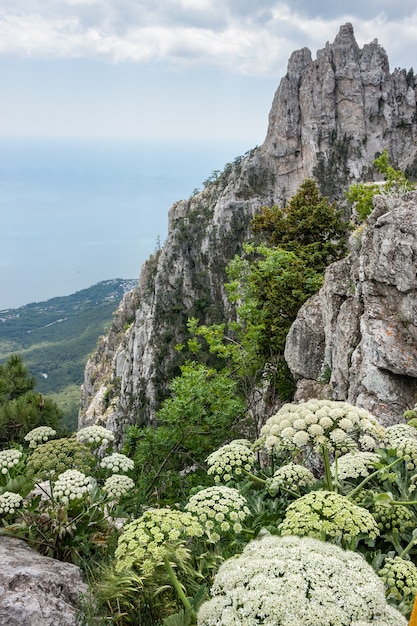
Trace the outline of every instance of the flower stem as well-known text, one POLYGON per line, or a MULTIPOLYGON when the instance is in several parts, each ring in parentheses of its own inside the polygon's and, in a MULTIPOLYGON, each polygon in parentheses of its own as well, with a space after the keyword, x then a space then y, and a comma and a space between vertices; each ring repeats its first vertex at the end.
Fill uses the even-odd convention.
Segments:
POLYGON ((412 539, 399 556, 401 558, 403 558, 410 552, 414 545, 416 545, 417 541, 417 540, 414 536, 412 539))
POLYGON ((164 564, 168 573, 171 582, 178 596, 186 610, 190 612, 193 621, 196 623, 196 615, 188 599, 185 594, 181 584, 179 581, 169 560, 165 555, 164 560, 164 564))
POLYGON ((323 461, 324 461, 325 476, 327 487, 329 491, 337 491, 334 486, 331 474, 330 467, 330 463, 329 454, 327 449, 324 445, 322 448, 323 461))
POLYGON ((250 478, 255 482, 261 483, 262 484, 266 484, 266 480, 263 479, 251 473, 244 469, 242 471, 250 478))
MULTIPOLYGON (((402 457, 397 459, 387 466, 380 468, 371 474, 366 477, 359 485, 348 494, 345 496, 350 499, 356 495, 363 487, 366 484, 372 479, 378 475, 382 470, 386 470, 392 467, 397 463, 402 460, 402 457)), ((414 504, 412 503, 407 503, 410 504, 414 504)))

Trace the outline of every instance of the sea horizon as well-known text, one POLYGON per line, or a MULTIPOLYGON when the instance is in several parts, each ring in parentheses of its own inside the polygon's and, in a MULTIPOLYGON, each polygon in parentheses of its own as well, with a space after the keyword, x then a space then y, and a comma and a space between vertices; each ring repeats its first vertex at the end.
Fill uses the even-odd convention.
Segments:
POLYGON ((3 224, 0 251, 0 310, 18 308, 24 305, 74 293, 104 280, 116 278, 134 279, 139 277, 143 263, 166 240, 169 209, 174 202, 191 196, 215 170, 222 170, 226 164, 255 146, 246 141, 231 141, 92 138, 0 138, 0 210, 3 224))

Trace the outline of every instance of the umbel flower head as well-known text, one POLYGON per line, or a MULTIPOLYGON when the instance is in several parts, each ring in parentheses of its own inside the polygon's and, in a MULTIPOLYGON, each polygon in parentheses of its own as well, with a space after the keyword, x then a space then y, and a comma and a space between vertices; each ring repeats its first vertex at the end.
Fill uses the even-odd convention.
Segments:
POLYGON ((108 469, 114 473, 126 473, 129 471, 134 469, 134 461, 125 455, 120 453, 112 453, 111 455, 104 457, 100 463, 100 467, 108 469))
POLYGON ((17 449, 9 449, 0 451, 0 473, 4 475, 8 474, 10 470, 18 464, 22 456, 22 452, 17 449))
POLYGON ((211 541, 215 542, 219 541, 222 536, 238 533, 242 531, 242 523, 250 513, 246 499, 240 494, 238 490, 224 486, 214 486, 202 490, 191 496, 185 508, 196 517, 203 527, 207 535, 211 541))
POLYGON ((285 489, 297 492, 313 485, 316 481, 315 477, 309 469, 302 465, 291 462, 275 471, 273 477, 267 480, 267 486, 268 492, 271 496, 275 496, 279 491, 285 489))
POLYGON ((59 475, 54 485, 53 492, 55 498, 64 504, 74 501, 81 500, 91 491, 93 484, 93 479, 79 471, 74 469, 70 469, 59 475))
POLYGON ((375 448, 377 441, 383 438, 384 430, 375 417, 366 410, 344 402, 325 400, 311 400, 298 404, 286 404, 274 415, 268 419, 261 431, 261 438, 265 441, 265 446, 270 452, 286 450, 296 451, 301 448, 311 448, 318 452, 324 447, 331 451, 337 451, 347 452, 358 447, 371 450, 375 448))
POLYGON ((337 459, 337 462, 333 462, 330 468, 331 473, 333 477, 336 477, 341 480, 361 478, 365 478, 370 474, 375 471, 375 465, 380 459, 376 453, 364 451, 355 451, 343 455, 337 459))
POLYGON ((30 448, 36 448, 39 444, 44 443, 56 435, 56 431, 52 428, 47 426, 41 426, 32 430, 24 436, 24 440, 28 443, 30 448))
POLYGON ((354 499, 356 504, 366 507, 371 513, 377 524, 381 534, 392 531, 397 531, 401 533, 407 532, 415 527, 415 518, 413 513, 408 506, 398 505, 392 506, 389 502, 384 502, 378 503, 378 492, 370 490, 361 489, 354 499))
POLYGON ((382 442, 381 447, 395 450, 398 456, 404 457, 407 469, 412 471, 417 468, 417 429, 407 424, 397 424, 387 428, 385 432, 385 436, 382 442))
POLYGON ((109 496, 113 498, 118 499, 123 496, 131 490, 134 486, 134 481, 129 477, 122 474, 114 474, 107 479, 104 484, 103 489, 107 494, 109 496))
POLYGON ((98 447, 102 445, 107 446, 110 442, 114 441, 114 434, 110 430, 98 425, 94 425, 92 426, 86 427, 76 432, 76 436, 77 440, 92 447, 98 447))
POLYGON ((213 476, 216 483, 224 482, 228 482, 232 480, 240 480, 245 476, 244 472, 250 472, 254 466, 255 460, 255 454, 247 444, 241 440, 237 440, 223 446, 211 454, 207 459, 208 468, 207 473, 213 476))
POLYGON ((13 515, 20 507, 23 500, 23 497, 16 493, 7 491, 0 495, 0 516, 4 517, 8 515, 13 515))
POLYGON ((269 535, 249 543, 239 557, 230 559, 222 564, 216 576, 211 590, 212 598, 200 607, 197 620, 198 626, 237 626, 241 625, 320 626, 406 626, 406 620, 400 613, 387 604, 383 583, 359 553, 343 550, 335 545, 310 538, 282 537, 269 535))
POLYGON ((63 438, 61 439, 49 441, 36 447, 27 462, 26 469, 27 476, 30 478, 52 479, 69 469, 77 469, 87 474, 90 472, 93 462, 93 457, 89 449, 74 438, 63 438))
POLYGON ((158 566, 162 564, 165 558, 175 559, 180 562, 188 559, 189 553, 186 547, 187 541, 193 537, 203 536, 203 527, 191 513, 163 508, 146 511, 141 517, 126 525, 123 532, 118 541, 118 545, 115 552, 116 562, 116 572, 125 569, 134 568, 144 575, 151 575, 158 566))
POLYGON ((379 577, 382 579, 387 589, 388 598, 393 598, 398 601, 404 601, 411 605, 417 593, 417 567, 410 561, 395 555, 393 558, 387 557, 382 568, 378 572, 379 577))
POLYGON ((280 526, 281 535, 288 535, 307 536, 324 540, 329 539, 339 540, 343 543, 349 542, 358 536, 365 535, 371 538, 376 538, 379 534, 379 529, 372 515, 365 509, 354 504, 343 495, 323 490, 310 492, 290 504, 286 510, 285 516, 280 526))

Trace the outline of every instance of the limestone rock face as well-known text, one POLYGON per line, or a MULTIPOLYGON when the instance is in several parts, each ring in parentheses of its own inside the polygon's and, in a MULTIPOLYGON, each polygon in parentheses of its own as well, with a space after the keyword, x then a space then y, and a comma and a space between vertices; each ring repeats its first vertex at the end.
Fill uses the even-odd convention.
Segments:
MULTIPOLYGON (((392 163, 411 172, 417 172, 417 121, 416 98, 417 80, 411 71, 395 70, 391 74, 386 53, 376 40, 360 49, 355 40, 352 25, 343 25, 334 42, 318 52, 315 60, 307 47, 293 53, 288 64, 288 71, 277 89, 270 113, 268 133, 263 144, 225 166, 224 171, 191 198, 177 202, 170 208, 168 236, 164 246, 144 264, 136 290, 124 298, 108 336, 104 337, 86 367, 79 427, 98 422, 110 428, 121 437, 126 424, 152 422, 163 398, 167 396, 167 382, 179 373, 180 360, 173 347, 187 338, 186 325, 188 317, 196 317, 203 323, 219 323, 232 314, 224 289, 226 265, 251 235, 250 224, 252 216, 263 205, 284 204, 307 177, 316 177, 322 194, 334 199, 342 197, 344 189, 352 182, 373 179, 372 161, 386 147, 392 163)), ((321 353, 323 340, 317 335, 309 338, 311 351, 321 353)), ((346 310, 346 333, 357 333, 346 310)), ((316 375, 315 365, 311 361, 309 376, 316 375)), ((331 297, 337 302, 343 297, 336 291, 331 297)), ((343 305, 361 307, 361 302, 356 302, 343 305)), ((335 315, 332 308, 325 315, 335 315)), ((339 349, 346 355, 342 342, 339 349)))
POLYGON ((43 556, 29 548, 22 540, 6 537, 0 537, 0 626, 75 626, 79 623, 76 612, 81 594, 86 594, 88 589, 86 584, 82 581, 80 569, 72 564, 65 563, 43 556))
POLYGON ((374 210, 366 222, 351 238, 352 251, 349 257, 332 265, 327 269, 324 284, 320 292, 304 304, 287 337, 285 357, 301 388, 305 388, 307 380, 318 380, 317 373, 327 366, 331 371, 329 385, 333 399, 344 400, 365 407, 387 425, 399 421, 404 410, 415 407, 417 388, 417 192, 412 192, 400 199, 376 197, 374 210))

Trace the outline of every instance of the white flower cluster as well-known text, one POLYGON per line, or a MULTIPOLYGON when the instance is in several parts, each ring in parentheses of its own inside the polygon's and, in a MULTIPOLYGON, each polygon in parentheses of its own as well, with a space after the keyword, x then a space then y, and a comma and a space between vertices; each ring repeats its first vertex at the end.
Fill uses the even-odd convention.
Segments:
POLYGON ((407 424, 397 424, 386 428, 385 436, 381 446, 387 449, 391 449, 395 450, 398 456, 404 457, 407 469, 411 470, 411 471, 417 468, 417 429, 407 424))
POLYGON ((22 456, 22 452, 16 449, 9 449, 0 451, 0 470, 1 474, 5 475, 9 473, 9 470, 18 464, 20 459, 22 456))
POLYGON ((111 455, 104 457, 100 463, 100 467, 108 469, 114 473, 126 473, 129 471, 134 469, 134 461, 125 455, 120 453, 112 453, 111 455))
POLYGON ((359 553, 343 550, 335 545, 310 538, 280 537, 270 535, 249 543, 240 556, 230 559, 223 563, 215 577, 211 592, 213 597, 199 608, 197 622, 198 626, 255 626, 260 625, 301 626, 407 626, 406 619, 386 602, 384 586, 372 568, 359 553))
POLYGON ((109 496, 117 499, 124 495, 134 487, 134 481, 129 477, 122 474, 114 474, 107 479, 104 484, 103 489, 109 496))
POLYGON ((71 468, 58 476, 53 488, 53 493, 56 499, 65 504, 73 501, 82 499, 91 491, 94 479, 77 470, 71 468))
POLYGON ((370 474, 375 471, 375 464, 380 460, 378 455, 376 453, 363 451, 356 451, 342 455, 337 460, 337 462, 333 462, 330 468, 331 473, 333 477, 336 477, 340 480, 361 478, 365 478, 370 474))
POLYGON ((242 531, 242 523, 250 513, 246 499, 240 494, 238 490, 224 486, 215 486, 201 490, 195 495, 191 496, 185 508, 196 517, 203 527, 210 540, 214 542, 218 542, 222 536, 231 532, 238 533, 242 531))
POLYGON ((265 446, 269 451, 296 450, 307 446, 318 452, 324 447, 333 451, 337 450, 347 452, 358 447, 368 450, 375 449, 378 440, 384 437, 384 429, 374 416, 364 409, 357 407, 345 402, 326 400, 310 400, 299 404, 286 404, 274 415, 268 419, 261 431, 261 437, 265 442, 265 446))
POLYGON ((7 491, 0 495, 0 515, 5 516, 9 514, 14 514, 19 507, 20 507, 23 500, 22 496, 16 493, 7 491))
POLYGON ((28 442, 30 448, 36 448, 40 444, 44 443, 56 435, 56 431, 52 428, 47 426, 40 426, 30 431, 24 438, 25 441, 28 442))
POLYGON ((267 486, 268 492, 271 496, 275 496, 280 490, 285 489, 297 492, 301 489, 313 485, 316 481, 315 477, 309 469, 302 465, 291 462, 275 471, 273 477, 267 480, 267 486))
POLYGON ((250 472, 254 466, 255 460, 255 454, 245 442, 241 440, 237 440, 223 446, 211 454, 207 459, 208 469, 207 473, 213 476, 216 483, 222 482, 228 482, 234 479, 241 479, 245 472, 250 472))
POLYGON ((89 444, 95 447, 103 445, 107 446, 110 442, 114 441, 114 434, 110 430, 98 425, 86 427, 80 430, 76 433, 76 437, 78 441, 85 444, 89 444))
POLYGON ((184 560, 190 555, 185 545, 186 541, 190 538, 203 535, 203 528, 195 517, 190 513, 164 508, 147 510, 141 517, 126 525, 118 541, 118 545, 115 552, 116 562, 116 571, 134 567, 144 575, 152 575, 156 567, 160 565, 166 556, 184 560))

